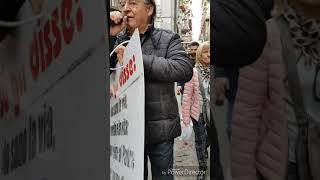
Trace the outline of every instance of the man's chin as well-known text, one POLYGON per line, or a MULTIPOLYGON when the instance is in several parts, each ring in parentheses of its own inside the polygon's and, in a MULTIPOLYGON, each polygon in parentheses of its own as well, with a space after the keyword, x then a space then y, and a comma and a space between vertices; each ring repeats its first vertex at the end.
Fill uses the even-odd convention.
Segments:
POLYGON ((127 27, 127 29, 128 31, 133 33, 137 27, 133 26, 132 26, 128 24, 127 27))
POLYGON ((128 28, 132 29, 136 29, 137 27, 135 23, 128 21, 127 26, 128 28))

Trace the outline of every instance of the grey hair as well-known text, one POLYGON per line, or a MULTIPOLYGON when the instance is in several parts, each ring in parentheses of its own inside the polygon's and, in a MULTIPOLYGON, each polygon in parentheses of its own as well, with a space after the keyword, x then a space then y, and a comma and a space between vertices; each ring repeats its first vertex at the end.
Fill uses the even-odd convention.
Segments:
POLYGON ((152 19, 155 20, 156 16, 156 5, 155 0, 144 0, 144 3, 148 5, 152 5, 153 6, 153 10, 152 19))
POLYGON ((156 16, 156 5, 155 0, 144 0, 144 4, 148 5, 152 5, 153 7, 152 21, 153 20, 155 20, 156 16))

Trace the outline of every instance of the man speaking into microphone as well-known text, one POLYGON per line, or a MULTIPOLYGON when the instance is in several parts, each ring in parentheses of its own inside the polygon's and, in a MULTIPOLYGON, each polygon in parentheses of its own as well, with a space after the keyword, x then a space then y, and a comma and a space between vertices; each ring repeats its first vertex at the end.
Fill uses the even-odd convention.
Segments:
MULTIPOLYGON (((120 0, 121 12, 117 11, 110 12, 110 38, 111 42, 110 47, 115 47, 122 42, 129 40, 136 28, 139 30, 141 42, 141 49, 142 49, 145 79, 145 164, 144 171, 146 180, 148 176, 147 159, 150 158, 153 179, 158 180, 170 180, 174 177, 169 174, 163 176, 161 172, 166 172, 173 167, 173 153, 174 139, 181 134, 180 118, 179 116, 177 100, 175 95, 174 82, 178 82, 185 83, 192 79, 194 62, 188 56, 182 45, 179 35, 169 30, 155 28, 154 21, 156 13, 156 5, 154 0, 120 0)), ((110 67, 114 68, 118 58, 120 64, 123 63, 124 46, 119 46, 116 51, 117 55, 110 59, 110 67)))

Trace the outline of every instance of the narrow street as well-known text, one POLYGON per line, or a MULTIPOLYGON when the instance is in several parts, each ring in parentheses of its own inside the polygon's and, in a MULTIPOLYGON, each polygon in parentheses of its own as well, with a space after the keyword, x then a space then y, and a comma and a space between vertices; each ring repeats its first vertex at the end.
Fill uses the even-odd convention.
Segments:
MULTIPOLYGON (((182 141, 180 137, 179 137, 175 139, 174 150, 174 166, 173 164, 174 169, 179 169, 179 171, 185 171, 186 169, 194 172, 198 171, 199 166, 198 163, 195 147, 195 139, 194 134, 193 132, 191 141, 186 144, 182 141)), ((179 175, 175 176, 175 180, 196 180, 197 176, 179 175)), ((181 115, 181 96, 177 94, 177 98, 179 106, 179 111, 181 115)), ((208 169, 210 169, 210 161, 209 163, 210 155, 210 146, 208 149, 209 156, 208 163, 208 169)), ((149 161, 148 172, 152 173, 151 172, 151 166, 149 161)), ((149 175, 148 180, 152 180, 151 175, 150 177, 149 175)), ((206 172, 209 178, 209 172, 210 171, 206 172)))
MULTIPOLYGON (((226 132, 226 122, 227 100, 223 106, 216 106, 213 108, 214 122, 218 132, 219 143, 220 149, 221 164, 222 164, 225 177, 225 180, 231 180, 230 169, 230 154, 229 141, 226 132)), ((193 132, 192 139, 188 145, 184 145, 180 138, 176 138, 175 142, 174 153, 174 167, 184 167, 191 168, 194 170, 198 170, 198 163, 195 149, 194 138, 194 134, 193 132)), ((196 177, 176 176, 175 179, 178 180, 191 180, 196 179, 196 177)), ((177 96, 178 103, 180 103, 180 96, 177 96)), ((210 169, 210 163, 208 159, 208 169, 210 169)), ((181 106, 179 106, 180 114, 181 112, 181 106)), ((210 150, 208 147, 208 153, 210 150)), ((214 148, 216 147, 211 147, 214 148)))
MULTIPOLYGON (((174 152, 174 168, 178 168, 182 170, 186 169, 194 171, 197 171, 199 167, 196 153, 195 144, 195 139, 194 134, 193 132, 191 141, 186 144, 182 141, 180 137, 179 137, 175 139, 174 152)), ((175 180, 192 180, 196 179, 196 176, 175 176, 175 180)), ((179 106, 179 111, 181 117, 181 96, 177 94, 177 99, 179 106)), ((208 159, 208 161, 208 170, 210 163, 208 159)), ((208 152, 209 154, 210 150, 208 147, 208 152)))

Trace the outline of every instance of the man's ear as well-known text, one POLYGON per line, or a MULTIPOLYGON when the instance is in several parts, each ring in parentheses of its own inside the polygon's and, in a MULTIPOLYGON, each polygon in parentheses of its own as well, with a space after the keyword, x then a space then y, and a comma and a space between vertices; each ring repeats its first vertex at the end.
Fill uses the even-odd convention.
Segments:
POLYGON ((150 18, 153 14, 154 10, 154 6, 153 5, 149 5, 147 6, 148 16, 150 16, 150 18))

